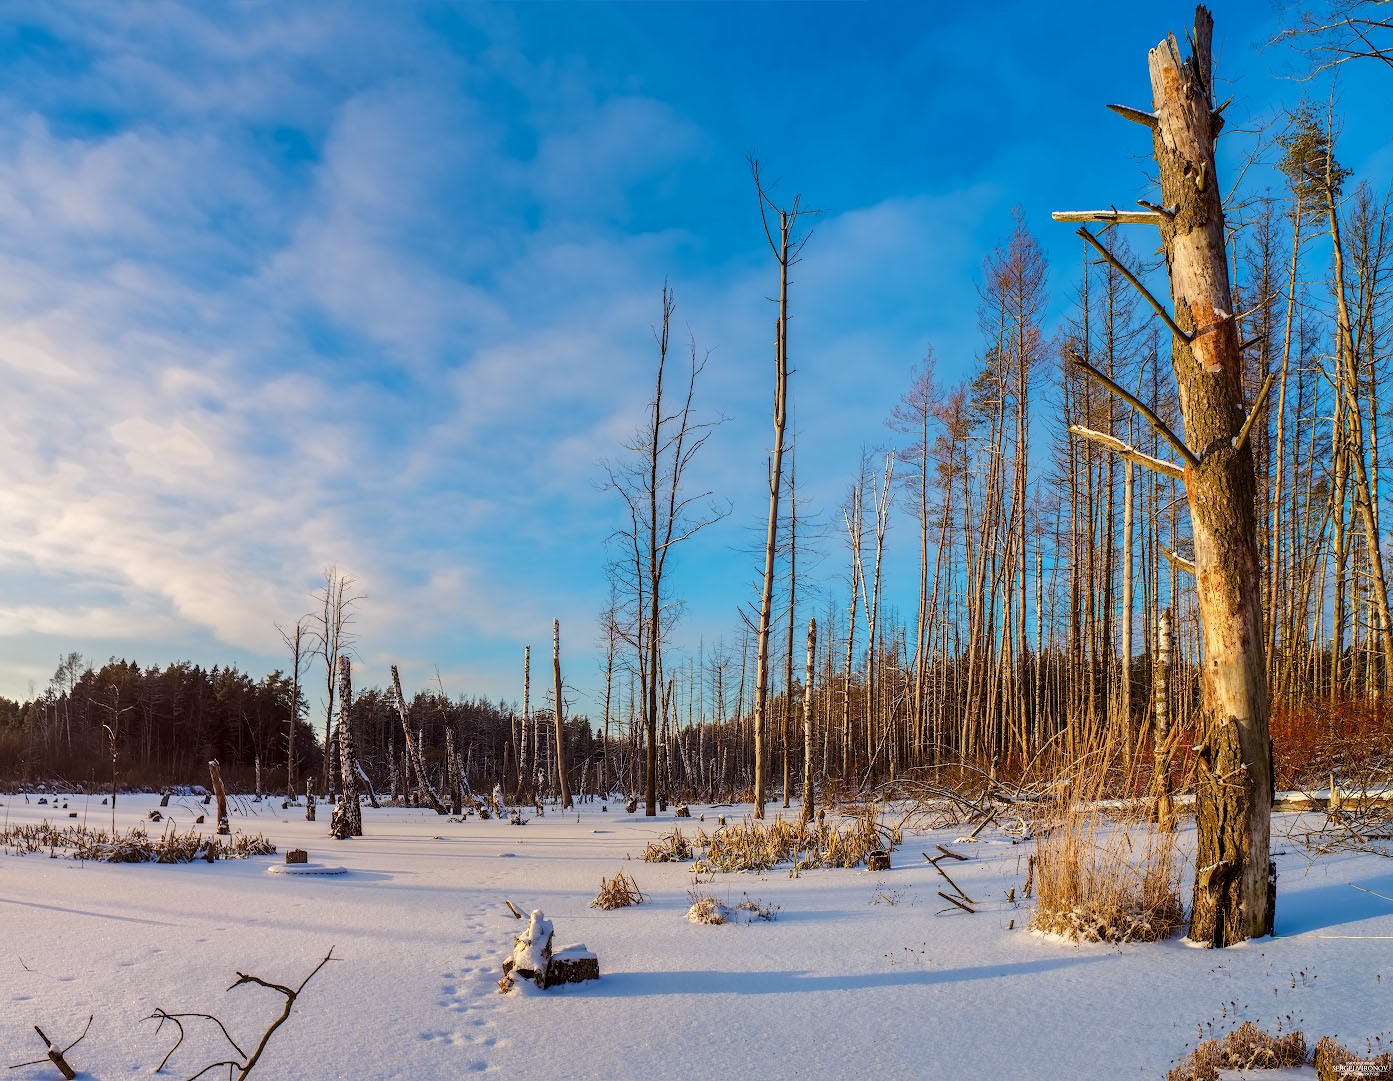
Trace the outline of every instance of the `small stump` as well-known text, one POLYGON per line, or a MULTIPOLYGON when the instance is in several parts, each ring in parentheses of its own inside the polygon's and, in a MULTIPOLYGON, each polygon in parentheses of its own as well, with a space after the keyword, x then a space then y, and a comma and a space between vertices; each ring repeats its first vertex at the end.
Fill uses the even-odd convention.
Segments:
POLYGON ((600 973, 597 955, 590 951, 582 944, 568 946, 553 954, 547 977, 548 985, 566 983, 577 983, 599 978, 600 973))
POLYGON ((891 862, 889 852, 882 850, 875 850, 868 853, 867 860, 867 866, 870 871, 887 871, 891 869, 891 862))
POLYGON ((285 854, 285 864, 307 864, 308 860, 308 854, 306 850, 296 849, 290 849, 285 854))
POLYGON ((691 818, 691 813, 689 807, 684 803, 678 805, 675 810, 675 817, 680 818, 691 818))
POLYGON ((533 910, 526 929, 515 937, 511 958, 504 962, 500 990, 505 991, 511 990, 516 979, 528 979, 536 983, 539 988, 546 989, 548 971, 552 956, 553 926, 540 910, 533 910))
POLYGON ((553 927, 540 910, 534 910, 523 933, 515 937, 512 954, 503 964, 503 974, 499 982, 500 991, 505 993, 512 990, 518 979, 530 980, 542 989, 561 983, 576 983, 599 978, 598 957, 581 945, 569 946, 559 951, 552 951, 553 927))

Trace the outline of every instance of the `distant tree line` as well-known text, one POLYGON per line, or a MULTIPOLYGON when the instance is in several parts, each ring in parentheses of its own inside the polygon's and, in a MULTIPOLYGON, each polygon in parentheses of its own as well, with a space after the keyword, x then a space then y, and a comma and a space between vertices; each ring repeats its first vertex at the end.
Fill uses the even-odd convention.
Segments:
MULTIPOLYGON (((183 660, 161 669, 115 658, 96 668, 77 653, 64 656, 44 692, 25 703, 0 697, 0 785, 57 781, 71 785, 110 783, 114 750, 117 781, 124 788, 206 783, 209 759, 217 759, 228 783, 245 792, 259 786, 268 794, 284 793, 289 786, 302 793, 307 778, 323 793, 324 748, 308 718, 308 705, 302 693, 295 707, 293 777, 288 775, 292 682, 280 669, 258 679, 233 666, 204 668, 183 660)), ((445 773, 447 731, 451 733, 469 785, 484 794, 502 777, 516 778, 515 749, 522 722, 507 704, 463 697, 453 700, 438 691, 416 693, 405 711, 435 784, 445 773)), ((371 688, 355 695, 353 713, 358 761, 378 795, 404 795, 402 722, 392 691, 371 688)), ((566 724, 567 751, 577 791, 591 776, 598 778, 601 749, 582 715, 566 724)), ((543 794, 556 782, 549 754, 550 711, 533 713, 543 794)))

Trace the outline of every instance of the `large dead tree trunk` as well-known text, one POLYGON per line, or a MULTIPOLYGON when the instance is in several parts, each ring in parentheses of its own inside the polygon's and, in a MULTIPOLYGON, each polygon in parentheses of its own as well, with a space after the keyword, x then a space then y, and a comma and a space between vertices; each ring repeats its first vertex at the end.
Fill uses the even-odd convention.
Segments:
POLYGON ((352 720, 351 662, 349 658, 341 655, 338 659, 339 737, 344 822, 348 836, 362 836, 361 806, 359 798, 356 752, 352 720))
MULTIPOLYGON (((1203 669, 1201 725, 1196 801, 1197 856, 1189 938, 1218 947, 1272 933, 1276 878, 1269 847, 1272 775, 1256 526, 1256 490, 1249 438, 1272 378, 1245 410, 1242 382, 1242 353, 1233 312, 1220 190, 1215 173, 1214 141, 1223 121, 1212 100, 1212 15, 1202 6, 1196 12, 1191 58, 1183 61, 1173 35, 1150 52, 1149 64, 1155 112, 1113 107, 1152 130, 1163 204, 1147 205, 1144 213, 1108 211, 1059 216, 1066 219, 1145 223, 1159 228, 1171 286, 1174 316, 1084 228, 1080 233, 1143 294, 1172 331, 1172 361, 1184 424, 1184 442, 1133 396, 1094 370, 1089 373, 1143 414, 1181 455, 1183 467, 1144 456, 1131 447, 1113 446, 1126 458, 1184 481, 1191 515, 1203 669)), ((1076 433, 1108 444, 1110 437, 1077 429, 1076 433)))
POLYGON ((1149 53, 1149 63, 1156 117, 1152 148, 1159 168, 1163 205, 1173 211, 1159 222, 1179 334, 1173 338, 1172 356, 1188 445, 1198 459, 1184 470, 1191 517, 1204 663, 1202 731, 1196 805, 1198 845, 1190 931, 1191 939, 1222 946, 1272 932, 1276 878, 1269 847, 1272 775, 1256 526, 1256 494, 1249 432, 1262 400, 1250 412, 1244 408, 1241 352, 1233 312, 1221 195, 1215 172, 1214 142, 1223 119, 1212 103, 1212 15, 1203 7, 1197 9, 1191 58, 1182 62, 1173 36, 1149 53))

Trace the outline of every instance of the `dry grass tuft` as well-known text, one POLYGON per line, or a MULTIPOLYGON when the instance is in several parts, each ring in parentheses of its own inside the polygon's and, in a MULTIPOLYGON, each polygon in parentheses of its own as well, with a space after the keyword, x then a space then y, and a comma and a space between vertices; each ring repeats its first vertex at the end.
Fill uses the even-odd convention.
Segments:
POLYGON ((900 829, 881 823, 875 806, 868 806, 863 812, 840 828, 834 825, 806 826, 779 818, 772 821, 747 819, 719 830, 711 837, 701 861, 704 869, 727 872, 767 870, 788 862, 796 870, 831 867, 851 868, 865 863, 870 852, 894 848, 901 840, 900 829))
POLYGON ((631 876, 627 876, 621 871, 614 878, 607 880, 602 877, 600 889, 589 907, 609 910, 643 904, 646 899, 631 876))
POLYGON ((1219 1039, 1203 1041, 1174 1068, 1167 1075, 1168 1081, 1218 1081, 1220 1070, 1274 1069, 1299 1066, 1306 1062, 1307 1046, 1304 1033, 1298 1030, 1281 1036, 1274 1036, 1246 1021, 1236 1030, 1219 1039))
POLYGON ((1320 1081, 1344 1081, 1355 1078, 1382 1081, 1393 1078, 1393 1053, 1385 1052, 1374 1057, 1364 1058, 1359 1057, 1329 1036, 1320 1038, 1313 1050, 1312 1060, 1320 1081))
POLYGON ((643 854, 643 861, 652 863, 675 862, 685 862, 693 857, 693 848, 677 826, 669 834, 665 834, 647 845, 643 854))
POLYGON ((1184 911, 1179 892, 1180 864, 1174 832, 1158 828, 1147 820, 1144 801, 1124 801, 1121 812, 1099 803, 1098 796, 1110 772, 1106 753, 1088 759, 1082 775, 1057 788, 1048 813, 1037 830, 1032 883, 1037 903, 1030 927, 1076 940, 1117 942, 1165 940, 1183 924, 1184 911))
POLYGON ((18 855, 38 853, 97 862, 124 863, 186 863, 201 859, 211 862, 220 859, 237 859, 276 853, 275 845, 262 835, 237 835, 225 838, 205 835, 194 829, 181 833, 171 828, 153 840, 140 826, 113 835, 75 824, 59 828, 44 822, 30 825, 17 825, 0 832, 0 847, 10 848, 18 855))
POLYGON ((747 915, 748 919, 752 921, 756 920, 772 922, 776 919, 780 906, 755 898, 751 898, 746 894, 742 894, 742 900, 735 905, 737 910, 747 915))

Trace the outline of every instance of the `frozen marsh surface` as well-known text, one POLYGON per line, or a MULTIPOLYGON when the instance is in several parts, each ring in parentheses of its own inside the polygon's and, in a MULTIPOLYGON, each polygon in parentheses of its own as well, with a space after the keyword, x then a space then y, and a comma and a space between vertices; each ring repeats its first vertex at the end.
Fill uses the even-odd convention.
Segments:
MULTIPOLYGON (((775 920, 707 926, 687 922, 691 865, 641 863, 644 845, 673 827, 713 829, 717 813, 733 820, 750 808, 692 806, 706 820, 647 819, 592 802, 567 815, 552 808, 520 827, 499 820, 455 822, 415 808, 364 809, 365 837, 339 842, 328 837, 327 807, 309 824, 301 806, 239 800, 233 831, 264 834, 281 849, 305 848, 312 862, 345 868, 340 876, 268 874, 283 855, 215 863, 115 865, 0 852, 0 1067, 44 1056, 33 1025, 64 1046, 94 1017, 89 1034, 69 1055, 81 1078, 149 1075, 175 1040, 148 1018, 156 1010, 214 1013, 247 1049, 281 1010, 280 995, 251 985, 228 990, 240 971, 294 986, 333 948, 334 959, 310 983, 252 1075, 257 1078, 458 1079, 478 1072, 523 1081, 581 1078, 654 1081, 715 1077, 848 1079, 912 1077, 958 1081, 1159 1078, 1210 1023, 1221 1033, 1242 1020, 1335 1036, 1354 1050, 1393 1027, 1393 861, 1366 852, 1313 856, 1290 838, 1297 815, 1273 819, 1279 881, 1277 936, 1219 952, 1195 948, 1178 939, 1151 945, 1078 945, 1027 931, 1031 902, 1021 899, 1031 845, 989 828, 972 844, 953 844, 961 830, 907 833, 889 871, 825 870, 718 875, 698 888, 733 905, 746 896, 777 909, 775 920), (502 996, 496 985, 519 925, 504 898, 523 910, 541 909, 556 925, 557 946, 582 942, 599 956, 600 981, 502 996), (948 870, 979 910, 971 916, 938 897, 945 883, 920 855, 938 842, 970 856, 948 870), (649 902, 608 912, 588 907, 602 880, 621 870, 633 876, 649 902)), ((93 828, 110 828, 100 796, 68 796, 66 809, 0 793, 0 822, 68 824, 71 810, 93 828)), ((160 1075, 183 1078, 228 1054, 208 1021, 186 1020, 188 1037, 160 1075)), ((162 824, 145 822, 157 796, 121 796, 117 825, 190 828, 202 804, 175 798, 162 824)), ((6 1073, 17 1081, 58 1076, 48 1062, 6 1073)))

